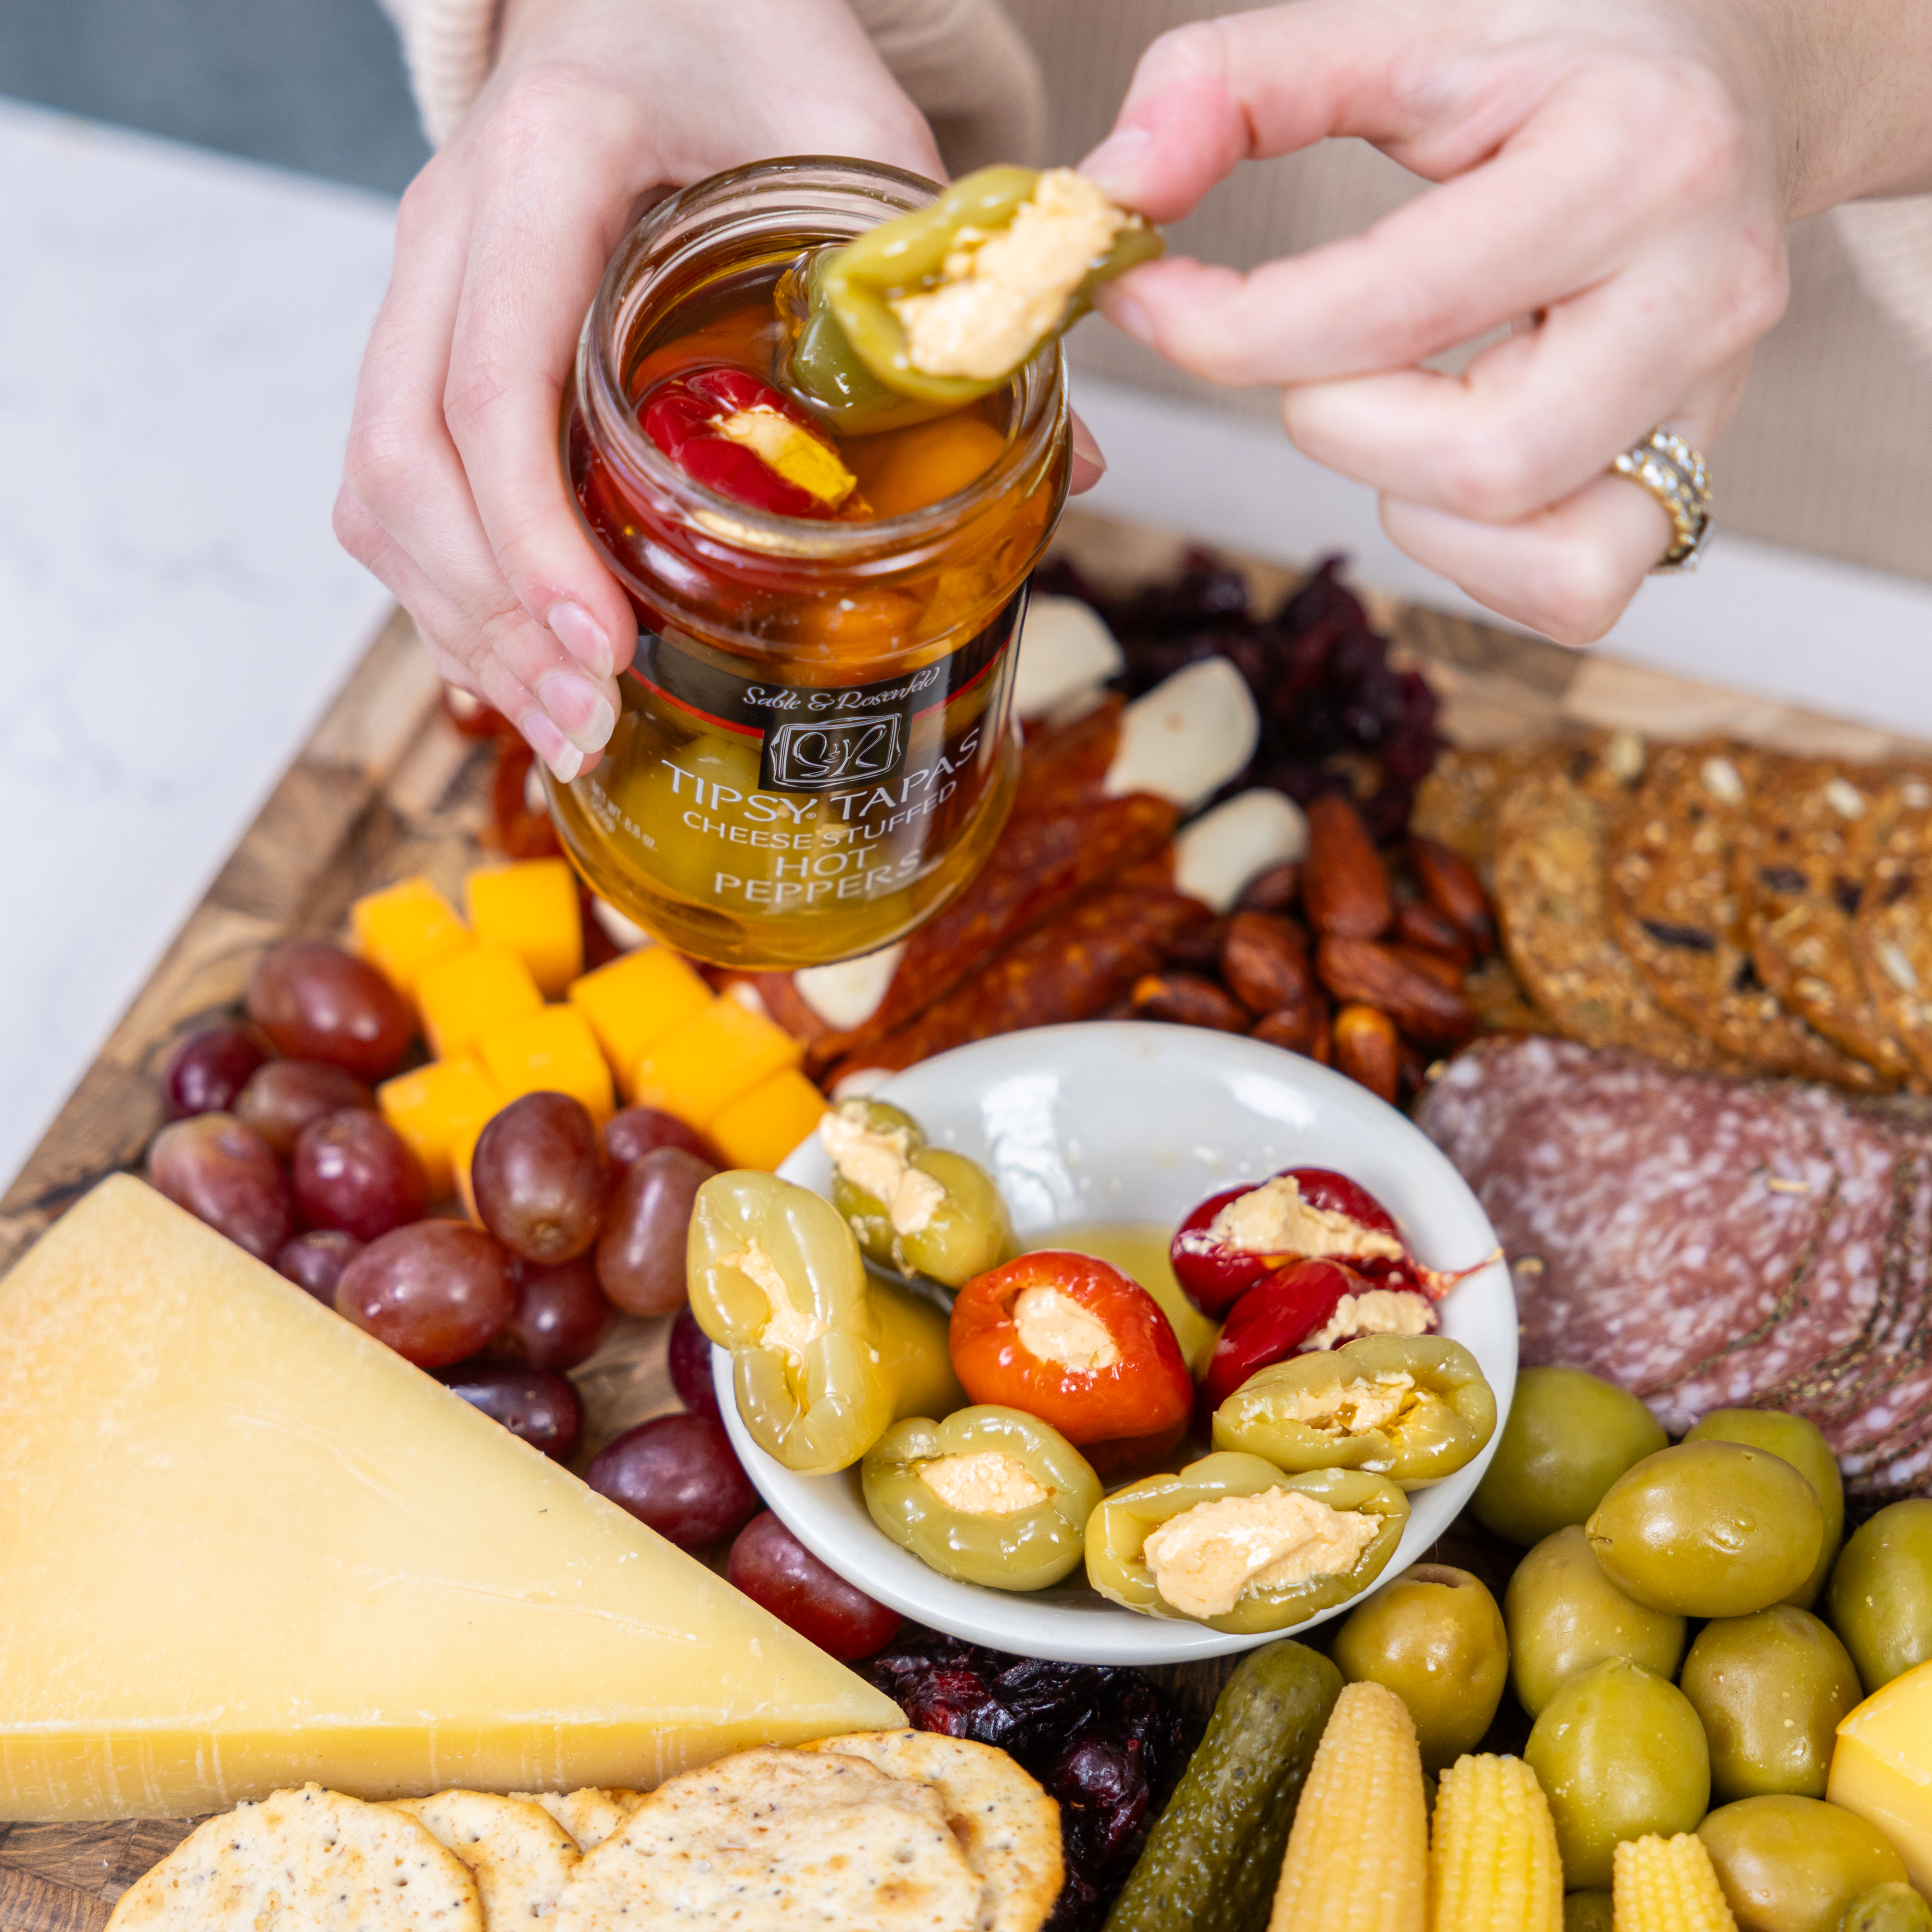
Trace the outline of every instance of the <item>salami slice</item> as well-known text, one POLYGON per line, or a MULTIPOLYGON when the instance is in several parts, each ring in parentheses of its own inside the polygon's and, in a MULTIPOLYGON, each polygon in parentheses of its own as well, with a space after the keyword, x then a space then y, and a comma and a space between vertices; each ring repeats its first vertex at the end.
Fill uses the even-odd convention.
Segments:
POLYGON ((1840 1174, 1814 1123, 1762 1090, 1708 1076, 1679 1074, 1654 1062, 1548 1038, 1487 1043, 1456 1060, 1427 1094, 1417 1118, 1472 1184, 1514 1262, 1526 1363, 1563 1363, 1588 1369, 1646 1396, 1668 1426, 1682 1430, 1702 1411, 1674 1393, 1694 1374, 1769 1330, 1796 1304, 1838 1204, 1840 1174))

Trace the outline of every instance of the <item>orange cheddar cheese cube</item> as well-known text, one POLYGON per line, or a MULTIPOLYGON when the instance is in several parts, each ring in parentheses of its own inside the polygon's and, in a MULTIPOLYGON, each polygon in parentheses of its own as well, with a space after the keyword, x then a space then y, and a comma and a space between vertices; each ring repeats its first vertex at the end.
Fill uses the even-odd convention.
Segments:
POLYGON ((512 949, 496 942, 475 942, 465 951, 424 968, 418 976, 416 995, 426 1040, 434 1055, 440 1059, 455 1058, 470 1051, 483 1035, 542 1009, 542 996, 524 960, 512 949))
POLYGON ((818 1088, 798 1069, 789 1066, 773 1075, 728 1104, 710 1120, 706 1132, 730 1167, 775 1170, 790 1152, 814 1132, 828 1104, 818 1088))
POLYGON ((611 1070, 585 1017, 575 1006, 562 1004, 548 1006, 484 1034, 478 1042, 477 1052, 506 1102, 539 1090, 563 1092, 580 1100, 599 1122, 608 1119, 614 1108, 611 1070))
POLYGON ((797 1066, 802 1056, 802 1045, 766 1018, 729 997, 715 999, 700 1012, 649 1048, 638 1064, 630 1095, 633 1103, 658 1108, 703 1130, 731 1102, 783 1069, 797 1066))
POLYGON ((546 998, 560 998, 583 968, 583 934, 576 878, 566 860, 549 857, 473 872, 466 879, 465 895, 471 925, 478 939, 497 940, 520 954, 546 998))
POLYGON ((572 982, 568 989, 568 1000, 585 1016, 611 1065, 628 1078, 648 1048, 710 1006, 714 996, 703 978, 676 953, 667 947, 652 944, 622 956, 572 982))
POLYGON ((384 1082, 376 1090, 379 1110, 424 1168, 433 1199, 444 1199, 454 1190, 454 1160, 460 1149, 466 1154, 484 1125, 503 1104, 505 1097, 477 1060, 468 1056, 432 1063, 384 1082))
POLYGON ((351 925, 358 952, 407 998, 413 998, 417 980, 423 969, 468 948, 472 936, 454 907, 426 876, 417 874, 356 900, 350 909, 351 925))

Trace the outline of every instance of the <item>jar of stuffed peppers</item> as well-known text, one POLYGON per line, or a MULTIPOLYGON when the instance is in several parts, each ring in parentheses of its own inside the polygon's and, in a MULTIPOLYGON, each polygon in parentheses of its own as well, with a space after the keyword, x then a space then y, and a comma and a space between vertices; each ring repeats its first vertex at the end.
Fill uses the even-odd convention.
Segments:
POLYGON ((616 728, 602 760, 566 785, 546 776, 554 822, 576 865, 598 892, 659 938, 706 961, 749 968, 820 964, 874 951, 910 932, 956 895, 985 860, 1010 804, 1018 760, 1009 706, 1027 581, 1063 507, 1070 465, 1063 358, 1052 336, 1011 377, 964 401, 848 407, 843 371, 819 370, 820 406, 789 372, 814 351, 813 271, 838 244, 934 200, 933 184, 885 166, 809 158, 757 164, 699 183, 650 211, 614 258, 586 322, 562 419, 565 466, 586 529, 633 602, 640 632, 616 728))

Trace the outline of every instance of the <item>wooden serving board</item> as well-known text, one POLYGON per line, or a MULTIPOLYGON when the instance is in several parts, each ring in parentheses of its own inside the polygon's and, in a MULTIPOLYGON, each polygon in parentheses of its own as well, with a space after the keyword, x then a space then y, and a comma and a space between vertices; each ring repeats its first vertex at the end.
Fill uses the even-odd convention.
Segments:
MULTIPOLYGON (((260 954, 286 936, 337 934, 356 896, 393 879, 420 871, 459 899, 463 876, 483 857, 492 747, 458 734, 442 713, 438 682, 404 614, 386 624, 0 1201, 0 1274, 72 1202, 109 1172, 140 1167, 146 1142, 163 1119, 156 1075, 176 1038, 234 1006, 260 954)), ((1675 739, 1720 732, 1784 749, 1874 760, 1925 751, 1876 730, 1373 596, 1371 609, 1404 663, 1424 668, 1443 700, 1442 730, 1451 742, 1478 748, 1598 727, 1675 739)), ((0 1823, 0 1932, 81 1932, 105 1924, 113 1900, 191 1828, 187 1822, 147 1820, 80 1826, 0 1823)), ((628 1322, 576 1376, 587 1398, 587 1449, 674 1402, 662 1363, 664 1324, 628 1322)), ((1110 589, 1172 574, 1184 544, 1167 534, 1074 512, 1064 519, 1055 548, 1110 589)), ((1208 1664, 1159 1674, 1191 1706, 1210 1706, 1226 1668, 1208 1664)), ((1249 573, 1257 605, 1272 609, 1296 580, 1276 566, 1235 558, 1249 573)), ((1480 1541, 1454 1539, 1442 1555, 1502 1582, 1498 1552, 1480 1541)))

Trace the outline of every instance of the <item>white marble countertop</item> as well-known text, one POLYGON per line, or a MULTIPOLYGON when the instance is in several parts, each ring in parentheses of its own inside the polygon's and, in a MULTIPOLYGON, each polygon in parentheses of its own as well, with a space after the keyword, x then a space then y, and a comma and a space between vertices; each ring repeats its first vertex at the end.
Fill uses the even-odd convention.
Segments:
MULTIPOLYGON (((387 608, 385 594, 335 546, 328 524, 356 368, 387 273, 394 206, 377 197, 0 100, 0 1178, 17 1167, 361 652, 387 608)), ((1921 665, 1932 636, 1932 590, 1720 538, 1700 576, 1648 586, 1612 642, 1625 656, 1932 737, 1932 684, 1921 665)), ((1092 382, 1078 398, 1113 466, 1092 505, 1294 563, 1342 548, 1366 583, 1456 608, 1473 608, 1383 538, 1367 492, 1327 476, 1262 430, 1092 382)))

